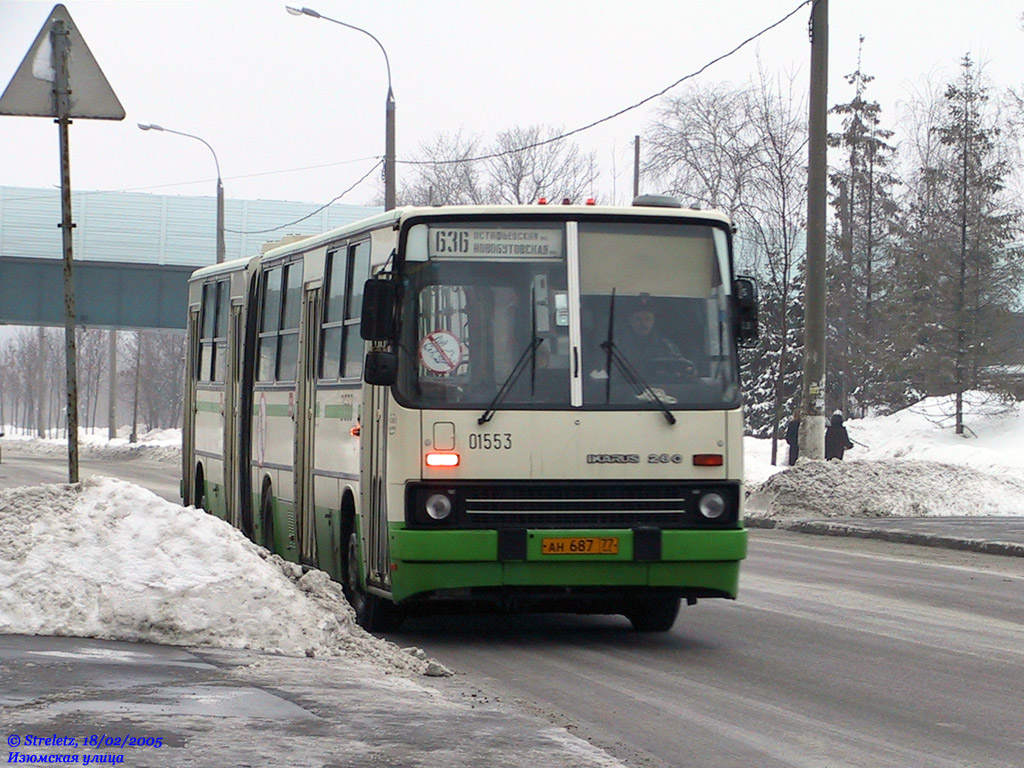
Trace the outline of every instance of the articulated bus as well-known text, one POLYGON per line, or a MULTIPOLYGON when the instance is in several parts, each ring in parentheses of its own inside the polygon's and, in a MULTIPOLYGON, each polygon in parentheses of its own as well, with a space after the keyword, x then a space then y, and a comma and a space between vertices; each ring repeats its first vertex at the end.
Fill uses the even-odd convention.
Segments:
POLYGON ((182 495, 185 503, 204 508, 287 560, 322 569, 341 583, 361 625, 374 631, 393 629, 410 613, 455 610, 525 610, 624 614, 638 631, 666 631, 673 625, 683 599, 735 598, 748 537, 742 521, 742 406, 736 347, 757 338, 756 284, 733 274, 730 222, 717 212, 683 209, 671 199, 645 196, 629 207, 582 205, 405 207, 248 258, 199 269, 190 280, 182 495))

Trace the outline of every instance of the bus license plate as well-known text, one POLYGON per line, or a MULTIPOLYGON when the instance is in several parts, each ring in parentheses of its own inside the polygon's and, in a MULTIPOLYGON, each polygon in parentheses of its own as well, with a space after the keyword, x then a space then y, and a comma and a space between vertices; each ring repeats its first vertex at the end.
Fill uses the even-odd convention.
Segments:
POLYGON ((542 538, 542 555, 616 555, 619 551, 619 539, 614 537, 558 537, 558 538, 542 538))

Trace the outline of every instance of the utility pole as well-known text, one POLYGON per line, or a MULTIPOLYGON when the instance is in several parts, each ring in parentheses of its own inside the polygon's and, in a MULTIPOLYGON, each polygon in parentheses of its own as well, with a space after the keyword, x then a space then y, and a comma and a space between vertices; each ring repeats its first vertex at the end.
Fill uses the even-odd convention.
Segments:
POLYGON ((73 118, 123 120, 125 112, 64 6, 59 4, 54 7, 18 69, 0 99, 0 115, 52 117, 58 125, 61 180, 61 221, 65 311, 65 346, 67 390, 66 423, 68 430, 68 463, 70 483, 78 483, 78 417, 75 325, 76 320, 73 286, 73 250, 68 128, 73 118))
POLYGON ((634 144, 634 173, 633 196, 634 199, 639 196, 640 161, 640 136, 636 134, 634 144))
POLYGON ((78 411, 74 292, 73 285, 73 267, 71 197, 68 139, 68 131, 70 108, 70 91, 68 71, 69 47, 65 21, 59 19, 54 22, 52 33, 53 61, 55 68, 55 81, 54 88, 59 138, 61 176, 62 220, 60 226, 62 232, 65 309, 65 341, 69 483, 77 483, 79 479, 78 444, 78 411))
POLYGON ((825 424, 824 403, 826 374, 825 363, 825 287, 827 140, 828 12, 828 0, 815 0, 811 13, 811 52, 809 114, 809 159, 806 264, 804 358, 799 439, 799 455, 812 459, 824 459, 824 440, 825 424))

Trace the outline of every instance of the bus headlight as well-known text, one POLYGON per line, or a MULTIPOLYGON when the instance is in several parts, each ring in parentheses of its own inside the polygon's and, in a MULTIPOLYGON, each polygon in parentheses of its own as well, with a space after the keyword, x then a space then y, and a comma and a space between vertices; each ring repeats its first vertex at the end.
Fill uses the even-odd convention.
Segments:
POLYGON ((722 516, 726 508, 726 504, 724 498, 718 493, 713 492, 704 494, 700 499, 698 506, 700 512, 702 516, 710 520, 714 520, 722 516))
POLYGON ((440 521, 446 519, 452 511, 452 503, 448 496, 440 493, 436 493, 429 496, 425 501, 424 508, 428 516, 433 519, 440 521))

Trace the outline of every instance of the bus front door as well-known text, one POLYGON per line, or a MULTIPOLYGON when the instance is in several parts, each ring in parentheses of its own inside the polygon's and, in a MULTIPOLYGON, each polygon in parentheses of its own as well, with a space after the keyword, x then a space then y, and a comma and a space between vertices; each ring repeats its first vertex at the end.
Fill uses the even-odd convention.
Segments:
POLYGON ((364 442, 363 449, 369 451, 369 455, 364 457, 367 474, 365 486, 369 489, 366 523, 363 534, 365 563, 364 569, 367 573, 368 583, 383 589, 390 589, 390 574, 388 560, 387 512, 386 493, 386 454, 388 434, 388 405, 390 394, 387 386, 370 386, 369 394, 372 430, 370 443, 364 442))

